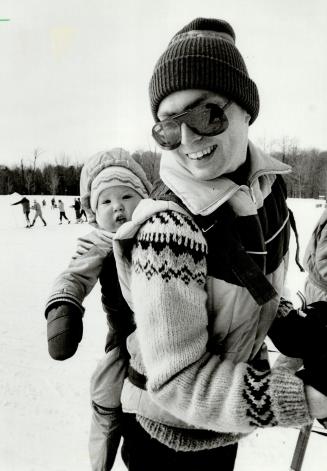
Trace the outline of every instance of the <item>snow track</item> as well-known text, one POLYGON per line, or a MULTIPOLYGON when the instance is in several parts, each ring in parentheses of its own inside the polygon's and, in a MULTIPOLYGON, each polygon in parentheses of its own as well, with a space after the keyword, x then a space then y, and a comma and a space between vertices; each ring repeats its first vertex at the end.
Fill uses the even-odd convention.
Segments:
MULTIPOLYGON (((50 358, 47 351, 46 324, 43 314, 44 304, 53 279, 66 265, 75 248, 76 238, 92 229, 86 224, 74 224, 73 197, 63 197, 67 215, 73 222, 69 225, 59 225, 59 211, 50 209, 50 196, 46 196, 47 205, 43 210, 47 228, 38 221, 33 229, 25 230, 25 220, 20 206, 10 207, 8 197, 2 196, 0 200, 1 221, 0 226, 1 251, 0 256, 0 379, 0 471, 90 471, 87 446, 90 416, 89 397, 89 379, 98 359, 102 356, 105 338, 105 318, 101 308, 99 290, 95 289, 87 299, 84 321, 84 337, 75 356, 64 362, 56 362, 50 358)), ((236 471, 288 471, 298 434, 296 429, 273 429, 256 432, 240 443, 236 471)), ((296 217, 301 245, 301 258, 311 232, 323 209, 315 207, 315 200, 289 200, 296 217)), ((309 443, 302 471, 321 471, 326 468, 327 456, 327 437, 312 434, 309 443)), ((292 299, 299 304, 294 293, 303 285, 304 275, 300 273, 294 262, 295 247, 292 235, 292 253, 290 259, 289 286, 292 299)), ((119 459, 113 471, 122 471, 124 467, 119 459)))

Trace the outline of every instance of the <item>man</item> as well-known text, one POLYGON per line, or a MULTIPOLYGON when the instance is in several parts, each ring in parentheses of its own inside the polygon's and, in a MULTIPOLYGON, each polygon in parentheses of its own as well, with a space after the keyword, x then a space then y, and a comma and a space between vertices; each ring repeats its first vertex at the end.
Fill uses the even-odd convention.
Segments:
POLYGON ((33 227, 38 217, 39 218, 42 220, 44 226, 47 226, 47 224, 43 217, 41 206, 37 201, 38 200, 34 200, 32 208, 33 209, 35 210, 35 213, 33 221, 30 227, 33 227))
POLYGON ((74 204, 70 207, 73 207, 75 211, 76 219, 75 223, 77 223, 82 222, 81 217, 81 204, 79 198, 75 198, 74 200, 74 204))
POLYGON ((24 215, 26 220, 26 224, 28 224, 24 227, 29 228, 30 226, 30 222, 29 218, 30 210, 30 202, 28 198, 24 197, 22 199, 17 202, 12 204, 13 205, 22 204, 22 207, 24 215))
MULTIPOLYGON (((281 175, 290 172, 290 168, 259 151, 248 139, 248 127, 256 120, 259 109, 259 98, 256 85, 249 77, 243 58, 235 46, 235 34, 231 25, 221 20, 199 18, 188 24, 175 35, 155 66, 150 85, 150 100, 154 119, 153 136, 164 151, 161 162, 160 175, 163 182, 154 193, 155 202, 148 201, 135 212, 136 237, 131 254, 130 280, 121 266, 129 262, 129 256, 120 258, 119 249, 115 249, 123 290, 135 313, 136 330, 127 341, 130 358, 129 378, 125 381, 122 397, 125 425, 122 455, 129 470, 233 469, 239 440, 259 427, 299 427, 310 422, 313 417, 323 417, 327 411, 327 398, 313 386, 315 374, 311 375, 307 386, 299 377, 281 369, 270 369, 264 340, 278 312, 290 313, 295 320, 289 332, 295 333, 298 317, 281 297, 286 275, 290 229, 285 188, 281 175)), ((117 239, 128 238, 129 225, 117 232, 117 239)))

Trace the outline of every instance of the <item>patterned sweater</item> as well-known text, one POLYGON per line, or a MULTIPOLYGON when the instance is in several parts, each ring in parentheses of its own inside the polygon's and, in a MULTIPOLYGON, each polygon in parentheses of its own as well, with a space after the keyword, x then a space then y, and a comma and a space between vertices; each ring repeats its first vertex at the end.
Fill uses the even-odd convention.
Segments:
MULTIPOLYGON (((270 370, 267 362, 256 361, 262 350, 255 347, 258 342, 261 347, 267 329, 259 325, 258 316, 269 317, 269 312, 252 301, 252 306, 259 309, 249 323, 242 312, 246 313, 248 308, 242 301, 248 298, 247 288, 237 287, 238 299, 231 294, 225 299, 230 320, 227 329, 219 323, 219 317, 210 319, 210 306, 215 296, 214 281, 208 277, 207 251, 208 245, 200 229, 189 216, 172 211, 157 212, 145 222, 138 232, 132 255, 132 264, 130 277, 131 300, 137 327, 128 344, 132 367, 147 376, 147 391, 141 392, 133 408, 128 396, 137 394, 129 382, 125 381, 122 399, 124 411, 136 413, 139 422, 150 435, 175 450, 197 450, 213 448, 235 442, 258 427, 285 426, 300 426, 311 421, 306 403, 303 382, 283 369, 270 370), (249 328, 257 334, 242 344, 249 328), (212 339, 216 340, 216 351, 209 346, 212 339), (241 311, 240 318, 232 320, 237 310, 241 311), (153 412, 154 407, 161 411, 157 418, 153 412), (235 302, 240 304, 235 308, 235 302)), ((221 300, 224 290, 230 291, 230 285, 219 279, 221 300)))
POLYGON ((194 450, 207 449, 232 443, 259 427, 286 426, 300 426, 311 421, 302 381, 284 368, 270 368, 265 351, 264 340, 278 310, 283 292, 287 269, 290 226, 285 187, 279 174, 288 173, 291 168, 266 155, 250 143, 244 182, 223 177, 207 182, 195 180, 168 155, 162 155, 160 173, 164 182, 188 209, 189 213, 173 206, 173 201, 143 200, 135 211, 131 221, 121 227, 114 238, 113 246, 123 293, 135 315, 136 330, 128 339, 131 367, 147 377, 147 391, 140 389, 129 379, 125 380, 122 396, 123 410, 136 414, 143 428, 153 437, 175 450, 194 450))

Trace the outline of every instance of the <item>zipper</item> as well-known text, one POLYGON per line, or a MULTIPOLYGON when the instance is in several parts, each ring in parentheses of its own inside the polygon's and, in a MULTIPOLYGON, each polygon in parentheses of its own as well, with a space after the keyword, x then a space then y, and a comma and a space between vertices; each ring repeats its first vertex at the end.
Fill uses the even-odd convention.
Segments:
POLYGON ((292 172, 292 169, 290 168, 285 170, 281 170, 271 169, 272 170, 265 169, 259 170, 252 175, 249 180, 249 187, 251 187, 254 180, 259 178, 260 176, 265 175, 272 175, 283 174, 287 174, 292 172))
POLYGON ((255 195, 254 190, 252 186, 249 186, 249 189, 251 198, 255 205, 257 205, 257 201, 255 195))
POLYGON ((292 168, 290 168, 285 170, 281 170, 271 169, 272 170, 264 169, 260 170, 254 173, 250 178, 248 182, 248 186, 244 185, 249 189, 251 198, 256 206, 257 202, 254 191, 253 186, 253 182, 263 175, 272 175, 283 174, 287 174, 292 172, 292 168))

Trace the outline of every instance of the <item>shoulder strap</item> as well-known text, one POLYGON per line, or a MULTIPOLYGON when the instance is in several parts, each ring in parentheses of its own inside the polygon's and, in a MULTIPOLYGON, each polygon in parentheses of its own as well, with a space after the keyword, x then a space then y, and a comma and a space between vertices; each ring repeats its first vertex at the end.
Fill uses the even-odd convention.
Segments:
POLYGON ((290 221, 290 224, 295 236, 296 244, 296 249, 295 260, 301 272, 303 272, 305 271, 299 260, 299 252, 300 250, 299 239, 296 224, 293 212, 288 208, 290 221))
POLYGON ((235 226, 235 222, 237 217, 231 206, 226 202, 211 215, 206 217, 200 216, 193 217, 195 221, 203 231, 208 243, 209 247, 212 246, 213 251, 212 255, 214 257, 215 245, 219 244, 220 247, 224 247, 224 251, 226 258, 226 262, 229 266, 232 272, 242 285, 246 287, 251 295, 260 306, 271 300, 277 293, 261 269, 252 258, 245 250, 235 226), (219 220, 224 222, 219 225, 219 230, 217 224, 219 220))
POLYGON ((181 199, 176 196, 162 181, 163 180, 157 180, 149 197, 155 200, 171 201, 177 204, 181 207, 188 213, 190 214, 190 212, 183 202, 182 203, 181 199))
MULTIPOLYGON (((220 219, 225 222, 219 231, 220 240, 226 251, 229 255, 229 263, 232 271, 241 284, 246 287, 252 296, 260 306, 271 300, 276 295, 276 291, 270 283, 262 271, 245 251, 234 230, 234 223, 236 216, 230 205, 226 202, 209 216, 196 216, 192 215, 192 218, 202 231, 208 243, 211 235, 210 229, 214 227, 220 219)), ((190 214, 188 210, 178 197, 161 181, 158 181, 151 195, 153 199, 172 201, 176 203, 184 209, 190 214)))

